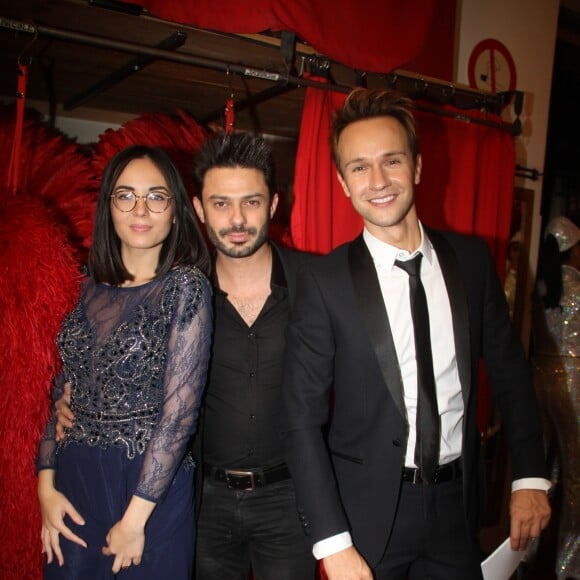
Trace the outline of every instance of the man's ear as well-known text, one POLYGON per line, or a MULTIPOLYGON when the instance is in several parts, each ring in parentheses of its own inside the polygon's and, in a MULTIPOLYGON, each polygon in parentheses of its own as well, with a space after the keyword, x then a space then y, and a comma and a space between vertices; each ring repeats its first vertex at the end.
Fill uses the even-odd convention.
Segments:
POLYGON ((350 198, 350 192, 346 183, 340 172, 341 171, 336 170, 336 175, 339 182, 346 196, 346 197, 350 198))
POLYGON ((422 162, 422 158, 420 154, 418 154, 416 158, 414 176, 414 184, 417 185, 420 183, 421 178, 422 162))
POLYGON ((278 193, 274 193, 272 196, 270 203, 270 219, 272 219, 276 211, 279 201, 279 197, 278 193))
POLYGON ((200 221, 205 224, 205 215, 202 203, 198 197, 194 197, 193 199, 193 203, 194 209, 200 221))

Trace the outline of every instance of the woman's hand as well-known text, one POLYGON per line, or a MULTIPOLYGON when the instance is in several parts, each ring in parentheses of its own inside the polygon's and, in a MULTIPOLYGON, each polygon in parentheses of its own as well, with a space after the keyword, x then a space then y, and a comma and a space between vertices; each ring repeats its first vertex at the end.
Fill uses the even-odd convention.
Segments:
POLYGON ((68 515, 77 525, 84 525, 84 520, 64 494, 54 488, 54 470, 41 470, 39 474, 38 492, 40 503, 42 519, 41 539, 44 553, 46 553, 48 563, 52 562, 54 555, 57 559, 61 567, 65 563, 60 546, 59 534, 62 534, 65 538, 86 548, 87 544, 84 540, 72 532, 64 522, 64 516, 68 515))
POLYGON ((112 571, 116 575, 120 570, 133 565, 139 565, 141 561, 145 543, 145 525, 156 504, 147 500, 133 496, 121 520, 112 527, 106 537, 107 546, 102 548, 102 553, 107 556, 114 556, 112 571))
POLYGON ((142 555, 144 548, 145 538, 144 527, 138 526, 134 527, 122 519, 114 525, 106 536, 107 546, 103 548, 102 553, 108 556, 114 556, 114 560, 112 570, 115 575, 123 568, 127 568, 131 564, 137 565, 140 564, 142 555))

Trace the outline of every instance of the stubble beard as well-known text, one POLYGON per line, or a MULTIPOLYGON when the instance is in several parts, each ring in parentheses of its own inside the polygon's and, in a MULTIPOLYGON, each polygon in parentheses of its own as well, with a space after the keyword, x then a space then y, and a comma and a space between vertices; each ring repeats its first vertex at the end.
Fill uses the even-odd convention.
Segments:
POLYGON ((269 220, 266 221, 259 230, 253 227, 249 228, 244 227, 224 229, 217 231, 206 224, 206 228, 207 236, 218 252, 230 258, 242 258, 250 256, 256 252, 267 242, 269 226, 269 220), (223 240, 224 237, 233 232, 238 233, 243 232, 255 237, 249 241, 239 244, 234 243, 226 244, 223 240))

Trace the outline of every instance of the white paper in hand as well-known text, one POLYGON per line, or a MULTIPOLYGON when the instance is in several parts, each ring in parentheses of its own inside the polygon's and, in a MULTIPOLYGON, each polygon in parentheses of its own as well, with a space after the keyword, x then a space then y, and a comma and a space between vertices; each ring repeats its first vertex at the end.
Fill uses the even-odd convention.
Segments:
POLYGON ((528 550, 520 551, 512 550, 510 546, 510 538, 508 537, 492 554, 482 562, 481 566, 484 580, 508 580, 516 570, 518 566, 528 553, 534 550, 536 541, 532 541, 529 546, 528 550))

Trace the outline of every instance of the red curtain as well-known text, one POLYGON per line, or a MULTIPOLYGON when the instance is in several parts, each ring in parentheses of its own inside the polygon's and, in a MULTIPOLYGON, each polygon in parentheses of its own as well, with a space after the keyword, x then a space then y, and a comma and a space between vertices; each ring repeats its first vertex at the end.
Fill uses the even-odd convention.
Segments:
MULTIPOLYGON (((481 236, 487 241, 496 261, 498 273, 503 277, 505 266, 505 255, 509 233, 513 194, 515 166, 515 147, 512 135, 496 128, 461 119, 442 116, 418 110, 414 113, 417 119, 423 161, 422 178, 417 193, 418 213, 424 223, 436 228, 448 229, 481 236)), ((499 122, 500 118, 470 110, 469 115, 474 118, 499 122)), ((449 113, 461 113, 449 107, 444 110, 449 113)))
POLYGON ((363 0, 314 0, 272 0, 273 11, 280 22, 280 28, 293 31, 323 54, 349 67, 378 72, 386 72, 408 63, 420 55, 429 35, 436 6, 436 0, 363 0))
POLYGON ((294 184, 294 201, 291 216, 291 234, 293 245, 298 248, 319 253, 326 253, 339 244, 356 236, 362 227, 362 222, 352 208, 351 202, 345 195, 337 179, 330 153, 329 142, 331 116, 344 102, 345 94, 308 87, 305 98, 295 167, 294 184))
POLYGON ((139 4, 155 16, 184 24, 231 33, 257 33, 269 30, 291 30, 323 55, 352 68, 377 72, 387 72, 416 61, 422 68, 413 70, 422 74, 441 77, 442 69, 450 76, 453 60, 452 43, 455 27, 455 0, 367 0, 363 2, 357 0, 254 0, 250 9, 246 3, 235 0, 137 0, 139 4), (427 46, 438 46, 437 52, 427 51, 427 46))

